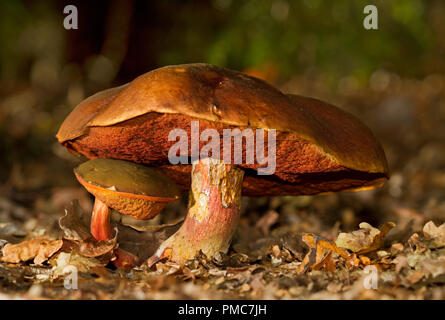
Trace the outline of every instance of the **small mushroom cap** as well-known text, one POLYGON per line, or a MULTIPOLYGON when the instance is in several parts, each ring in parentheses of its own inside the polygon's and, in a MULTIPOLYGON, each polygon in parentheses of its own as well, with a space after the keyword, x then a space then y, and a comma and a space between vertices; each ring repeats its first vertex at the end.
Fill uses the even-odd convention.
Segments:
POLYGON ((169 202, 177 200, 180 196, 180 192, 174 181, 153 169, 141 165, 126 161, 110 159, 96 159, 85 162, 74 169, 75 174, 80 183, 91 193, 105 203, 110 207, 123 214, 130 215, 138 219, 150 219, 157 215, 165 206, 169 202))
POLYGON ((142 75, 126 85, 91 97, 92 102, 84 101, 66 118, 57 135, 58 141, 68 148, 91 158, 116 158, 159 167, 185 190, 190 187, 190 166, 170 165, 167 157, 169 148, 175 143, 167 140, 171 129, 183 129, 190 135, 190 121, 199 121, 200 131, 211 128, 218 130, 221 136, 224 129, 273 129, 277 130, 276 170, 273 176, 256 176, 257 165, 240 164, 246 170, 243 194, 253 196, 295 194, 312 194, 344 190, 356 190, 380 186, 388 178, 388 165, 382 148, 369 129, 353 116, 334 106, 316 99, 293 95, 287 95, 261 80, 242 73, 206 64, 189 64, 160 68, 142 75))

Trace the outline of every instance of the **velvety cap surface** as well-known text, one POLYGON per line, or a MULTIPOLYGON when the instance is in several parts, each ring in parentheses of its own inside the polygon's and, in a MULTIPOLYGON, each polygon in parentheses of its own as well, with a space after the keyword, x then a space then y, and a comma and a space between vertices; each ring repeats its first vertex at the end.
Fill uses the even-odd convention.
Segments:
POLYGON ((96 159, 85 162, 74 169, 76 175, 86 182, 93 185, 109 190, 137 195, 141 195, 164 198, 179 198, 180 192, 174 181, 157 171, 141 165, 126 161, 110 159, 96 159))

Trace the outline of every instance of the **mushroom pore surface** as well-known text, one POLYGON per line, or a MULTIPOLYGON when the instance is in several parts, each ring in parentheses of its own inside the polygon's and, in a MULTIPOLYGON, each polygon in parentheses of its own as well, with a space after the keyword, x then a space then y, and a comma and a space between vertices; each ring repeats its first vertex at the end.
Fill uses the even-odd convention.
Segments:
MULTIPOLYGON (((189 190, 191 181, 190 177, 191 165, 173 165, 169 164, 167 155, 170 147, 176 142, 167 140, 168 131, 179 128, 185 130, 190 138, 191 121, 199 121, 200 133, 206 129, 217 129, 221 138, 220 145, 223 146, 223 129, 237 129, 243 130, 247 127, 237 127, 182 115, 165 114, 152 112, 108 127, 91 127, 88 134, 64 143, 68 147, 89 158, 106 158, 121 159, 150 166, 156 167, 179 185, 182 189, 189 190)), ((274 174, 269 176, 258 176, 256 172, 259 163, 245 164, 246 146, 243 142, 243 162, 240 166, 245 170, 245 178, 243 184, 243 194, 247 196, 263 196, 313 194, 335 191, 364 188, 377 185, 386 180, 386 173, 364 172, 350 169, 338 164, 335 160, 329 157, 314 144, 304 140, 292 133, 278 131, 276 135, 276 169, 274 174)), ((200 149, 207 143, 200 141, 200 149)), ((267 131, 265 131, 265 141, 267 141, 267 131)), ((256 148, 255 144, 249 148, 256 148)), ((232 156, 234 152, 232 143, 232 156)), ((191 146, 189 142, 189 154, 191 146)))

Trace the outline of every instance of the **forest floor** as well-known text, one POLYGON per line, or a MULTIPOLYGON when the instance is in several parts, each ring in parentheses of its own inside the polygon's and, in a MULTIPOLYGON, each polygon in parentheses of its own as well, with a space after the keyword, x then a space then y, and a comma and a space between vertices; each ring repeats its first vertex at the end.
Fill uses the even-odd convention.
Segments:
POLYGON ((147 259, 159 244, 177 229, 185 212, 186 200, 171 205, 155 220, 139 223, 115 213, 113 219, 118 238, 104 243, 95 243, 86 234, 92 199, 72 178, 70 169, 76 161, 61 155, 63 150, 54 144, 53 153, 47 161, 35 161, 31 158, 13 170, 9 179, 1 188, 0 203, 0 299, 321 299, 445 299, 445 125, 445 78, 439 75, 429 76, 422 80, 401 79, 391 74, 380 74, 382 86, 358 89, 346 85, 334 97, 317 88, 317 82, 311 79, 312 90, 306 80, 296 78, 289 86, 299 88, 298 93, 316 96, 340 106, 356 115, 368 125, 382 143, 389 162, 391 178, 384 187, 375 190, 314 196, 263 198, 244 198, 242 218, 229 252, 209 259, 203 255, 182 265, 162 261, 150 269, 140 267, 129 270, 115 269, 110 262, 117 245, 147 259), (57 184, 62 178, 48 175, 53 167, 71 183, 57 184), (77 288, 73 287, 73 266, 77 272, 77 288))

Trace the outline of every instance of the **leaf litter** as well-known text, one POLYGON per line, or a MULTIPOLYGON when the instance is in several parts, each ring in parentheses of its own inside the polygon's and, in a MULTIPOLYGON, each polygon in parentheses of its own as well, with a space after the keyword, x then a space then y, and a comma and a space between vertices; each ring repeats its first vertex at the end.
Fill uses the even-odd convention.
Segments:
MULTIPOLYGON (((383 188, 376 190, 315 196, 245 199, 246 204, 237 233, 227 254, 220 254, 210 259, 201 254, 184 265, 163 262, 148 270, 139 267, 128 270, 115 269, 110 262, 117 247, 144 258, 150 256, 161 242, 178 229, 187 201, 175 203, 154 220, 146 223, 136 223, 123 218, 113 220, 115 240, 108 243, 98 243, 91 239, 88 226, 92 202, 81 188, 56 188, 49 192, 42 186, 35 185, 36 192, 16 192, 20 187, 10 188, 0 195, 0 296, 9 298, 50 299, 338 299, 445 299, 445 205, 444 152, 443 107, 445 100, 445 85, 434 91, 426 91, 428 79, 406 79, 391 75, 387 88, 378 92, 371 89, 338 95, 344 108, 366 119, 373 132, 380 138, 390 162, 391 178, 383 188), (17 245, 26 247, 32 242, 44 244, 39 258, 39 249, 19 249, 18 263, 3 262, 5 246, 17 245), (390 103, 396 94, 417 108, 400 108, 398 116, 392 118, 390 127, 384 122, 391 114, 390 103), (66 290, 62 284, 70 265, 79 269, 79 290, 66 290), (364 285, 374 267, 378 275, 377 289, 367 289, 364 285), (85 212, 78 206, 70 207, 65 215, 60 209, 68 200, 79 198, 85 212), (409 127, 403 120, 405 111, 414 120, 409 127), (33 253, 21 256, 26 250, 33 253), (61 239, 64 245, 57 249, 61 239)), ((305 83, 296 78, 293 84, 302 89, 305 83)), ((49 175, 43 175, 39 181, 47 183, 49 175)), ((326 92, 310 92, 322 98, 326 92)), ((71 172, 67 171, 67 180, 72 181, 71 172)), ((437 75, 443 83, 443 75, 437 75)))
MULTIPOLYGON (((127 271, 114 268, 109 264, 113 259, 113 252, 119 245, 120 230, 125 230, 127 238, 127 248, 136 252, 144 241, 156 239, 161 242, 178 228, 180 220, 164 225, 133 228, 126 226, 115 227, 115 237, 108 241, 94 241, 88 230, 88 221, 76 202, 65 210, 65 215, 59 219, 59 226, 63 233, 62 239, 50 239, 43 237, 28 239, 16 244, 7 244, 3 247, 0 268, 0 278, 7 282, 4 270, 33 270, 27 280, 31 279, 44 288, 39 294, 51 296, 62 291, 63 280, 71 271, 73 267, 79 272, 80 291, 79 298, 89 297, 96 287, 95 297, 106 299, 112 297, 149 299, 153 298, 166 299, 185 297, 190 298, 219 298, 226 297, 237 298, 270 299, 302 298, 311 299, 325 298, 352 299, 375 298, 377 293, 371 293, 360 284, 366 277, 364 270, 369 264, 377 267, 384 289, 379 294, 379 298, 406 297, 418 288, 445 283, 445 266, 444 225, 437 226, 431 221, 425 224, 422 231, 413 234, 405 244, 396 242, 386 245, 384 240, 395 224, 389 221, 377 229, 368 223, 359 223, 359 229, 348 232, 340 232, 336 229, 337 235, 330 239, 311 233, 291 233, 287 227, 269 230, 270 226, 276 223, 277 218, 271 215, 258 223, 253 224, 250 228, 260 228, 260 232, 247 240, 241 236, 236 239, 228 254, 220 253, 210 259, 201 252, 195 258, 182 265, 169 262, 160 262, 149 270, 137 267, 127 271), (131 247, 130 239, 136 235, 135 247, 131 247), (174 293, 170 288, 172 284, 175 288, 174 293)), ((146 256, 155 250, 155 246, 147 251, 146 256)), ((9 279, 16 276, 9 274, 9 279)))

